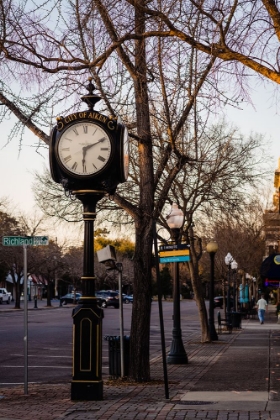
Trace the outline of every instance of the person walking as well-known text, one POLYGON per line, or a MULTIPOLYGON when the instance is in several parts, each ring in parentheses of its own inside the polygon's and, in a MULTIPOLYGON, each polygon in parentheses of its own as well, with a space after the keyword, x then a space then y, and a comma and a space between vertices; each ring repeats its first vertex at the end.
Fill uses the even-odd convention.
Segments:
POLYGON ((258 311, 258 315, 260 322, 260 324, 264 324, 265 311, 268 305, 266 300, 264 299, 264 295, 262 294, 260 299, 257 301, 258 311))

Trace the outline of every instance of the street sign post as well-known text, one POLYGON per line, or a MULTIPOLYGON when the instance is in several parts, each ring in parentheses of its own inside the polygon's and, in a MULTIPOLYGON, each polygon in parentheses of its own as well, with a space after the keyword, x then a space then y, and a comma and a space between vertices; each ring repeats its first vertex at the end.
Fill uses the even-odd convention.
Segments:
POLYGON ((23 245, 34 246, 47 245, 49 244, 49 240, 48 236, 3 236, 2 239, 2 245, 5 246, 25 246, 23 245))
POLYGON ((24 270, 23 269, 24 275, 24 394, 27 395, 28 393, 28 314, 27 291, 27 246, 34 246, 47 245, 49 244, 49 240, 48 236, 2 236, 2 246, 22 246, 24 254, 23 262, 24 270))

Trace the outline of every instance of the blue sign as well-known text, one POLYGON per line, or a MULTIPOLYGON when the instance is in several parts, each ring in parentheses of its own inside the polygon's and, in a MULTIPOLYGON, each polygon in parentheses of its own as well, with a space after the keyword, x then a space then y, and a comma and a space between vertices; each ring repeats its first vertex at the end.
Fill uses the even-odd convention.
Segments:
POLYGON ((249 289, 248 285, 243 286, 241 283, 239 289, 240 293, 239 297, 240 303, 248 303, 249 301, 249 289))
POLYGON ((185 262, 190 261, 190 256, 188 255, 186 256, 173 256, 160 258, 160 261, 158 262, 162 263, 179 262, 185 262))

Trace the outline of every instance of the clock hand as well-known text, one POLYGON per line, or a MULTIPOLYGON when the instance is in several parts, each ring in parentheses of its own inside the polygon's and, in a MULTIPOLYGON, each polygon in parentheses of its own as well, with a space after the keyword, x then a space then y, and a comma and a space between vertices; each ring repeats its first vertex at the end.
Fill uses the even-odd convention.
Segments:
POLYGON ((82 148, 83 154, 82 164, 83 168, 83 172, 86 172, 85 159, 86 153, 90 148, 99 143, 104 141, 105 139, 105 137, 102 138, 98 141, 89 145, 85 146, 82 148))
POLYGON ((86 149, 87 151, 86 147, 83 147, 82 151, 83 149, 83 157, 82 162, 83 172, 85 172, 85 161, 86 149))
POLYGON ((98 141, 89 145, 83 147, 83 153, 85 150, 85 152, 92 147, 97 144, 104 141, 105 139, 105 137, 102 138, 98 141))

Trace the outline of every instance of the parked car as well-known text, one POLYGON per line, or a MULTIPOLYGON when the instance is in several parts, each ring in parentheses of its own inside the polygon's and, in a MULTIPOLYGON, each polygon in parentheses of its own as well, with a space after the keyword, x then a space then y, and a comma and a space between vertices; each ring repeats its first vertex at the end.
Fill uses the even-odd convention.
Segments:
POLYGON ((12 300, 12 297, 10 292, 6 292, 8 291, 4 288, 0 288, 0 304, 3 304, 1 303, 5 302, 9 305, 12 300))
MULTIPOLYGON (((217 296, 219 297, 214 297, 214 308, 217 307, 221 308, 222 310, 223 306, 223 296, 217 296)), ((230 298, 230 306, 232 309, 233 305, 233 300, 234 299, 230 298)), ((225 303, 227 306, 227 296, 225 299, 225 303)))
POLYGON ((129 304, 129 303, 133 303, 133 295, 127 295, 123 294, 122 298, 124 303, 129 304))
POLYGON ((68 303, 74 303, 74 297, 77 304, 78 300, 82 297, 82 294, 80 293, 75 293, 75 296, 74 293, 68 293, 60 298, 60 303, 66 305, 68 303))
POLYGON ((119 296, 118 292, 109 290, 103 290, 101 291, 97 291, 95 294, 98 299, 99 303, 99 305, 103 308, 107 308, 105 307, 111 306, 115 308, 119 308, 119 296))

